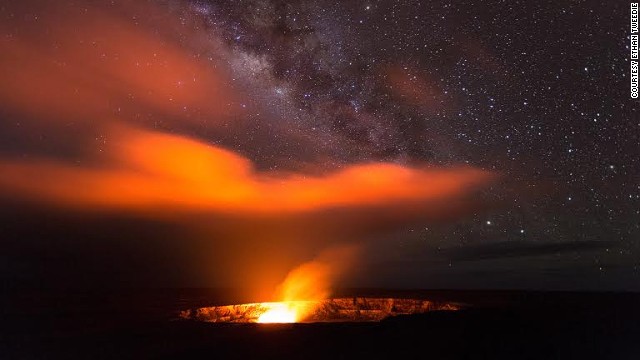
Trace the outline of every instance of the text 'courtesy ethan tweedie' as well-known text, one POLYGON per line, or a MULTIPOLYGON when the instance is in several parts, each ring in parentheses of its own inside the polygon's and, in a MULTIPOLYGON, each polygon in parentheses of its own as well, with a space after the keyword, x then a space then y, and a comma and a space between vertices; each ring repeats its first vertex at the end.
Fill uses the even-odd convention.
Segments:
POLYGON ((638 99, 638 3, 631 3, 630 10, 630 59, 631 57, 630 70, 631 77, 630 90, 631 98, 638 99))

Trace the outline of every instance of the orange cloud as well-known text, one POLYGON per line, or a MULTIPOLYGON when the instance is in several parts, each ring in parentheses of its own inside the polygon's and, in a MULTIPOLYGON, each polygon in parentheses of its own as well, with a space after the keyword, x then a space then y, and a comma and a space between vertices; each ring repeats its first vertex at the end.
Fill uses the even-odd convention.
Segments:
POLYGON ((234 213, 241 212, 275 213, 308 211, 336 207, 351 207, 444 199, 464 194, 493 179, 492 173, 466 167, 439 169, 408 167, 390 163, 354 164, 328 174, 311 176, 300 173, 260 172, 255 170, 251 161, 234 152, 180 136, 129 128, 121 128, 112 136, 111 145, 106 151, 112 155, 101 165, 83 167, 59 161, 40 159, 27 162, 3 161, 0 165, 0 186, 11 193, 71 206, 143 210, 159 210, 173 208, 211 210, 234 213))
POLYGON ((114 114, 141 117, 155 114, 192 121, 197 118, 228 115, 231 111, 233 93, 228 86, 223 86, 228 80, 216 67, 220 65, 199 54, 203 53, 180 41, 181 36, 197 39, 196 30, 192 26, 176 23, 175 18, 151 5, 137 7, 134 2, 124 1, 115 6, 99 6, 95 4, 81 7, 62 2, 32 5, 15 2, 5 11, 16 15, 0 23, 0 30, 3 35, 0 39, 0 105, 19 113, 37 117, 40 121, 94 122, 114 114), (145 21, 162 22, 162 30, 145 25, 145 21))
POLYGON ((435 112, 445 110, 452 106, 452 101, 439 87, 435 80, 428 77, 424 72, 410 68, 397 66, 393 66, 386 70, 387 79, 393 95, 397 98, 411 105, 417 106, 429 111, 435 112))

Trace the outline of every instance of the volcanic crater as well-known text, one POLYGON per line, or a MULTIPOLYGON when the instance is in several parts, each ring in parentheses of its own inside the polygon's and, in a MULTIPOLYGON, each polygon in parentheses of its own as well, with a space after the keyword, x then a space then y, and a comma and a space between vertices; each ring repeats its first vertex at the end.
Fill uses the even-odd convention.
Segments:
POLYGON ((320 300, 271 302, 252 303, 195 308, 181 311, 179 315, 180 319, 219 323, 292 323, 343 322, 377 322, 389 317, 400 315, 420 314, 432 311, 453 311, 458 310, 463 306, 459 304, 416 299, 393 298, 345 297, 320 300))

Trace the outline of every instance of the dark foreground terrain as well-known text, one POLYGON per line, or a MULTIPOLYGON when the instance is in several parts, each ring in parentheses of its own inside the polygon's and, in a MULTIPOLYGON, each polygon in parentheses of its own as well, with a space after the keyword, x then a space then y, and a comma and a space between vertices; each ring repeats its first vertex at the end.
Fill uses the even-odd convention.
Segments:
POLYGON ((142 293, 105 293, 67 292, 58 294, 31 292, 16 292, 3 298, 0 340, 0 359, 22 359, 79 358, 83 359, 164 358, 308 359, 409 358, 450 359, 640 359, 640 295, 627 293, 581 293, 494 291, 347 291, 340 295, 412 297, 463 303, 471 307, 461 311, 439 312, 391 318, 378 323, 334 323, 271 325, 247 324, 216 324, 174 319, 176 312, 191 307, 221 304, 230 301, 212 290, 173 290, 142 293))

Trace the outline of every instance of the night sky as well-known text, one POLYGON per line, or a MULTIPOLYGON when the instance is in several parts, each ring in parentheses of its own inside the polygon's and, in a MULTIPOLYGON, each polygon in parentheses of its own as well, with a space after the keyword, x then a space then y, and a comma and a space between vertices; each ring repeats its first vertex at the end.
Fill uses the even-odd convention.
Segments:
POLYGON ((428 288, 640 289, 640 102, 629 97, 629 8, 625 1, 267 1, 173 1, 73 2, 8 1, 0 5, 0 171, 2 248, 0 259, 1 279, 6 286, 246 286, 267 289, 280 281, 288 270, 330 248, 350 243, 359 249, 351 267, 335 280, 340 285, 428 288))

